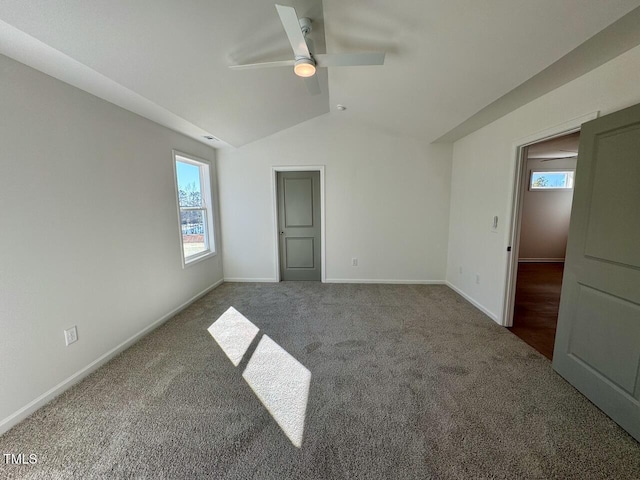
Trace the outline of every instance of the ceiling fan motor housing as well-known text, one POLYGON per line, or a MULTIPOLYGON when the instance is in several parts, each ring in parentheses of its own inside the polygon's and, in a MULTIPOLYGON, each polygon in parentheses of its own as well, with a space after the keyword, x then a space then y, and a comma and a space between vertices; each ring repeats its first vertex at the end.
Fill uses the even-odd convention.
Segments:
POLYGON ((302 17, 304 18, 299 18, 299 22, 302 32, 305 36, 312 31, 312 28, 311 23, 312 23, 311 19, 307 17, 302 17))

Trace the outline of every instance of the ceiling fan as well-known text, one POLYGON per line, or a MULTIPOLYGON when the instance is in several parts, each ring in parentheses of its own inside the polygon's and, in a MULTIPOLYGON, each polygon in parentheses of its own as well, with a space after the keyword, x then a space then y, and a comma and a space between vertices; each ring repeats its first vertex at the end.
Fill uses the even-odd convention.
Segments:
POLYGON ((565 152, 565 154, 556 155, 551 157, 545 156, 531 156, 527 158, 534 160, 538 160, 541 162, 570 159, 578 157, 578 151, 561 149, 560 148, 559 152, 565 152))
POLYGON ((306 36, 311 30, 311 19, 304 17, 299 19, 293 7, 279 5, 275 6, 294 53, 294 59, 269 62, 229 66, 233 69, 248 69, 278 67, 288 67, 293 66, 295 74, 305 79, 306 86, 311 94, 320 94, 319 84, 315 75, 317 67, 380 65, 384 64, 385 53, 354 53, 332 54, 315 54, 310 51, 306 36))
POLYGON ((549 161, 562 160, 574 159, 577 158, 577 155, 572 155, 570 156, 566 156, 547 158, 541 158, 529 157, 532 159, 536 160, 540 160, 540 162, 545 162, 549 161))

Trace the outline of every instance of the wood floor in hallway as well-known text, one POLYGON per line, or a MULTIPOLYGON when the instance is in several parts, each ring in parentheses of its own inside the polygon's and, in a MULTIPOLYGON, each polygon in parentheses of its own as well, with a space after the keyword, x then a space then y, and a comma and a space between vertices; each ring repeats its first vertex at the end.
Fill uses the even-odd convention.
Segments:
POLYGON ((519 263, 517 279, 513 327, 509 330, 548 358, 552 360, 564 264, 562 263, 519 263))

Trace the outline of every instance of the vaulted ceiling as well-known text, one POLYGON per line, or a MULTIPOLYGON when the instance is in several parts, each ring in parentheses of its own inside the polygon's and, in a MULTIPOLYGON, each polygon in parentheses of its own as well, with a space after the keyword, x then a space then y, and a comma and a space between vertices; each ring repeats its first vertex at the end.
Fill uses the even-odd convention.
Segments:
POLYGON ((300 16, 309 16, 314 22, 312 36, 318 52, 387 51, 385 66, 332 68, 320 72, 321 95, 312 96, 290 68, 232 71, 228 65, 291 58, 290 47, 273 4, 263 0, 135 0, 0 0, 0 52, 201 140, 204 132, 222 139, 219 145, 239 146, 326 113, 339 103, 348 106, 345 113, 371 126, 402 135, 435 140, 556 61, 639 5, 640 0, 398 0, 391 2, 380 0, 284 0, 279 3, 294 6, 300 16))

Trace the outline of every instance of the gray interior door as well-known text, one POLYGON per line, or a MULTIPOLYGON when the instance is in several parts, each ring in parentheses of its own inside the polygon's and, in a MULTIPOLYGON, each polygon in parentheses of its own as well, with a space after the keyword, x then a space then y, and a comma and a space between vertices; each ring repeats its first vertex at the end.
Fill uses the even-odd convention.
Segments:
POLYGON ((640 104, 584 124, 581 133, 573 203, 553 362, 554 369, 638 440, 640 440, 640 104))
POLYGON ((321 239, 320 218, 320 173, 316 171, 303 171, 299 172, 277 172, 280 258, 280 271, 282 280, 298 280, 321 281, 320 243, 321 239))

